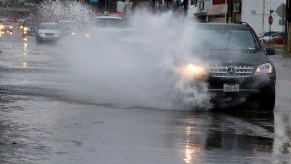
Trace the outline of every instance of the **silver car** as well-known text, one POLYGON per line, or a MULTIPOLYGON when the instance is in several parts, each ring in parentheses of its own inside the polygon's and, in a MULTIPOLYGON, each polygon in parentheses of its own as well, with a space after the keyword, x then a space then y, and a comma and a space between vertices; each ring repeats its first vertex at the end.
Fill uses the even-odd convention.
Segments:
POLYGON ((56 41, 60 39, 61 37, 61 32, 57 23, 48 22, 46 23, 41 23, 38 29, 37 28, 36 37, 37 42, 50 41, 56 41))

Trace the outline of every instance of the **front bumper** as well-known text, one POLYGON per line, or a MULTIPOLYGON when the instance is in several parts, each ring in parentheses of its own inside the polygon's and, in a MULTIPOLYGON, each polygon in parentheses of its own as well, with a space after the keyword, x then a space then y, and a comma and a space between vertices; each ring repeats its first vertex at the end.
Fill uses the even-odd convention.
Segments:
POLYGON ((55 36, 57 35, 53 36, 39 35, 37 35, 37 39, 43 41, 56 41, 60 39, 60 36, 59 35, 55 36))
POLYGON ((230 97, 234 98, 235 97, 242 97, 248 99, 255 100, 259 100, 260 97, 262 93, 266 94, 266 91, 273 91, 275 87, 276 82, 276 78, 275 75, 265 75, 259 76, 253 75, 252 77, 244 78, 214 78, 212 77, 207 80, 208 84, 208 91, 211 95, 213 100, 217 100, 226 98, 230 97), (225 92, 223 88, 224 83, 225 84, 239 84, 239 91, 235 92, 225 92))

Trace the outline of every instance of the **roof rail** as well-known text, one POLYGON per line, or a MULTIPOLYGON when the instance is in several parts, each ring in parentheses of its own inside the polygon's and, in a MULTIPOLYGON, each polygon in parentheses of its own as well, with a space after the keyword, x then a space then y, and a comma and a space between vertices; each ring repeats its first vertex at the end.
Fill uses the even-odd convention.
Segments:
POLYGON ((246 22, 240 22, 238 23, 246 26, 249 27, 252 27, 246 22))

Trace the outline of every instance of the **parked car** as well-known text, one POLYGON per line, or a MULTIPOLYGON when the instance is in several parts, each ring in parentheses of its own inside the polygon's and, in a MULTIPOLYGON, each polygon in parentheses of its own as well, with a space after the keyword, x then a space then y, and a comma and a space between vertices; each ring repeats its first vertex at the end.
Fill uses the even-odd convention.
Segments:
POLYGON ((272 39, 272 36, 273 34, 279 32, 277 31, 267 31, 269 32, 265 32, 258 35, 259 39, 262 43, 266 43, 267 41, 272 39))
POLYGON ((267 55, 274 55, 275 53, 274 49, 264 49, 261 45, 257 36, 253 29, 248 24, 216 24, 208 23, 206 24, 199 24, 196 31, 199 38, 197 41, 192 43, 193 47, 193 55, 200 58, 202 60, 201 64, 194 63, 185 61, 181 62, 180 67, 182 77, 190 79, 189 85, 194 84, 200 81, 208 84, 208 91, 212 96, 212 101, 215 106, 220 107, 236 102, 257 100, 259 104, 259 109, 267 111, 273 111, 275 104, 276 73, 274 65, 267 55), (216 38, 220 38, 218 43, 216 38))
POLYGON ((272 38, 269 42, 275 44, 283 45, 285 38, 285 36, 284 32, 279 32, 274 34, 273 33, 272 38))
POLYGON ((35 35, 38 27, 39 27, 40 22, 39 21, 35 19, 32 19, 28 18, 30 19, 26 19, 23 21, 22 30, 22 37, 30 36, 31 35, 35 35))
POLYGON ((49 22, 45 23, 41 23, 38 28, 36 34, 36 39, 37 43, 39 43, 45 41, 56 41, 60 39, 61 37, 61 32, 57 23, 49 22))
POLYGON ((267 43, 273 39, 273 38, 278 37, 283 37, 284 36, 284 32, 274 32, 272 33, 268 36, 267 36, 262 39, 261 38, 262 43, 267 43))

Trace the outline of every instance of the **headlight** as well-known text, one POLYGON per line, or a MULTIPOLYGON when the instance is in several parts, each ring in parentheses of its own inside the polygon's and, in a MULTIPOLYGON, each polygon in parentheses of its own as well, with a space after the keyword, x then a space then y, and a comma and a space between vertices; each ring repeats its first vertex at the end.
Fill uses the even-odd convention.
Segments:
POLYGON ((90 34, 88 33, 87 33, 84 35, 88 38, 90 38, 90 34))
POLYGON ((273 73, 273 68, 271 64, 269 63, 265 63, 267 64, 263 64, 259 66, 258 67, 255 73, 255 75, 268 74, 273 73))
POLYGON ((4 26, 0 26, 0 29, 4 28, 2 27, 4 26))
POLYGON ((29 29, 26 27, 23 28, 25 32, 26 31, 29 29))
POLYGON ((206 74, 206 69, 202 66, 200 66, 192 64, 189 64, 185 66, 181 69, 181 75, 182 73, 183 77, 190 78, 197 78, 205 76, 207 73, 206 74))
POLYGON ((8 28, 12 29, 14 27, 11 26, 8 28))
POLYGON ((75 35, 75 32, 70 33, 73 35, 75 35))

